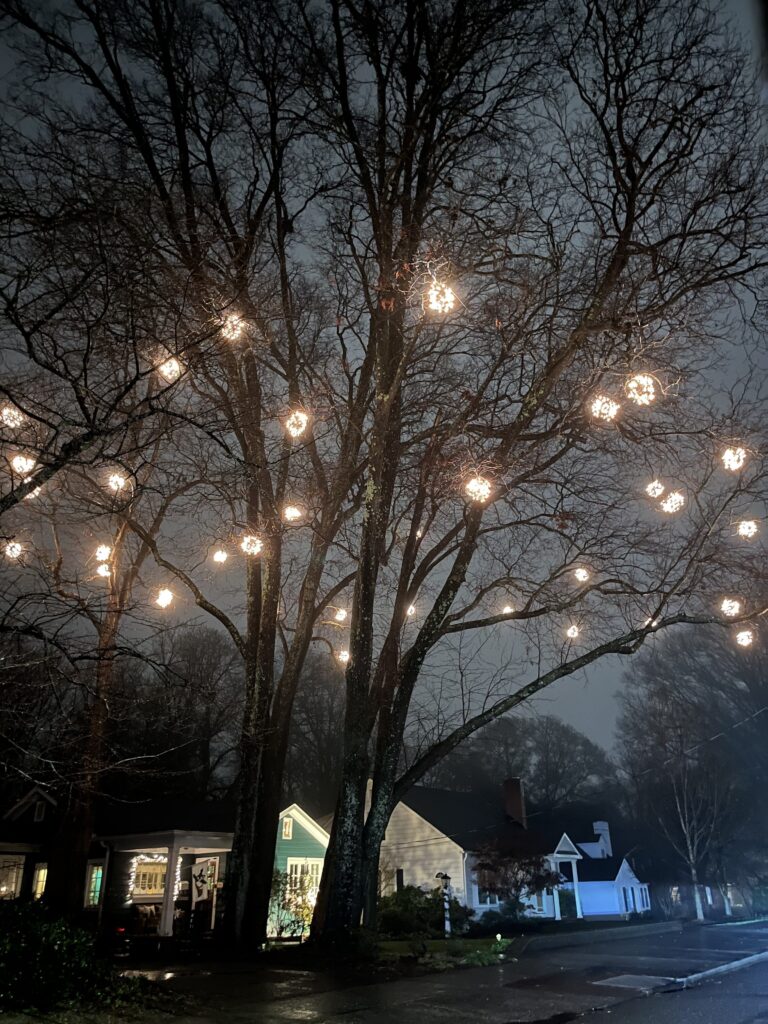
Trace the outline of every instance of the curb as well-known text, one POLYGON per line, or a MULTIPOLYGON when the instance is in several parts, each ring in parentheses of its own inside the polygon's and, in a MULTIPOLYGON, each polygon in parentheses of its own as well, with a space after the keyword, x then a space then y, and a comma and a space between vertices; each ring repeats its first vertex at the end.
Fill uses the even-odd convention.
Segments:
POLYGON ((593 929, 587 931, 535 936, 531 936, 526 948, 527 951, 534 951, 584 945, 601 942, 607 939, 618 941, 648 936, 681 932, 684 924, 678 921, 641 925, 632 925, 624 927, 593 929))
POLYGON ((768 960, 768 951, 764 951, 733 961, 681 978, 674 978, 672 982, 684 989, 713 977, 734 972, 768 960))

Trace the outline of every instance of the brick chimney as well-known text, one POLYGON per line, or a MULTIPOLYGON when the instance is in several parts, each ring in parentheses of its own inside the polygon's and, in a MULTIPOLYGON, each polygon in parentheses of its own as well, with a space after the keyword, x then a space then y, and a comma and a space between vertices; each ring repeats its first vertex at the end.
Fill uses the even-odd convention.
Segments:
POLYGON ((523 782, 521 778, 513 778, 504 780, 502 788, 505 815, 510 819, 520 824, 526 829, 527 821, 523 782))

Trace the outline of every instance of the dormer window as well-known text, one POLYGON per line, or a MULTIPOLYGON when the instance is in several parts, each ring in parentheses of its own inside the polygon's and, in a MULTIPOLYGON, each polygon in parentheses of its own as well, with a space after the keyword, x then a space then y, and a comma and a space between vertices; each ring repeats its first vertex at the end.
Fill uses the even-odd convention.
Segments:
POLYGON ((44 820, 46 808, 46 800, 36 800, 34 808, 34 814, 33 819, 35 823, 41 822, 44 820))
POLYGON ((282 819, 282 839, 287 840, 292 840, 293 824, 293 819, 287 816, 282 819))

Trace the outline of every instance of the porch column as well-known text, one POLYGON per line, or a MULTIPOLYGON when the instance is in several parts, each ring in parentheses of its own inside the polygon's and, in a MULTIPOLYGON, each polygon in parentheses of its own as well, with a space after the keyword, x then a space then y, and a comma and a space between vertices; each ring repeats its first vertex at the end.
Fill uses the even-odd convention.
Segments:
POLYGON ((573 860, 572 863, 572 867, 574 890, 576 914, 577 919, 583 919, 583 914, 580 896, 579 882, 577 866, 577 861, 573 860))
MULTIPOLYGON (((562 920, 559 896, 559 890, 557 885, 554 885, 552 891, 553 895, 554 913, 554 919, 558 921, 562 920)), ((553 861, 553 870, 556 874, 559 873, 559 866, 557 861, 553 861)))
POLYGON ((177 865, 181 847, 180 841, 174 838, 172 844, 167 851, 167 864, 158 935, 164 937, 169 937, 173 935, 173 927, 177 865))

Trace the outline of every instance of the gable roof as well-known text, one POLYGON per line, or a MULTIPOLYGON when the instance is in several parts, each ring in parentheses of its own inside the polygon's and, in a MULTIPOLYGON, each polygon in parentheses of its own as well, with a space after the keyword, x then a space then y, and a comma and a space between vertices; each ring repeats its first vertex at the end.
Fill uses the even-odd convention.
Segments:
POLYGON ((501 799, 494 800, 479 794, 414 786, 401 798, 404 804, 466 851, 475 852, 491 844, 497 846, 502 852, 524 856, 546 855, 555 852, 564 837, 563 848, 572 846, 574 855, 581 856, 565 834, 563 828, 525 828, 505 815, 501 799))
POLYGON ((280 820, 287 816, 291 817, 299 823, 310 835, 327 848, 330 837, 329 832, 301 808, 298 804, 294 803, 282 811, 279 816, 280 820))

